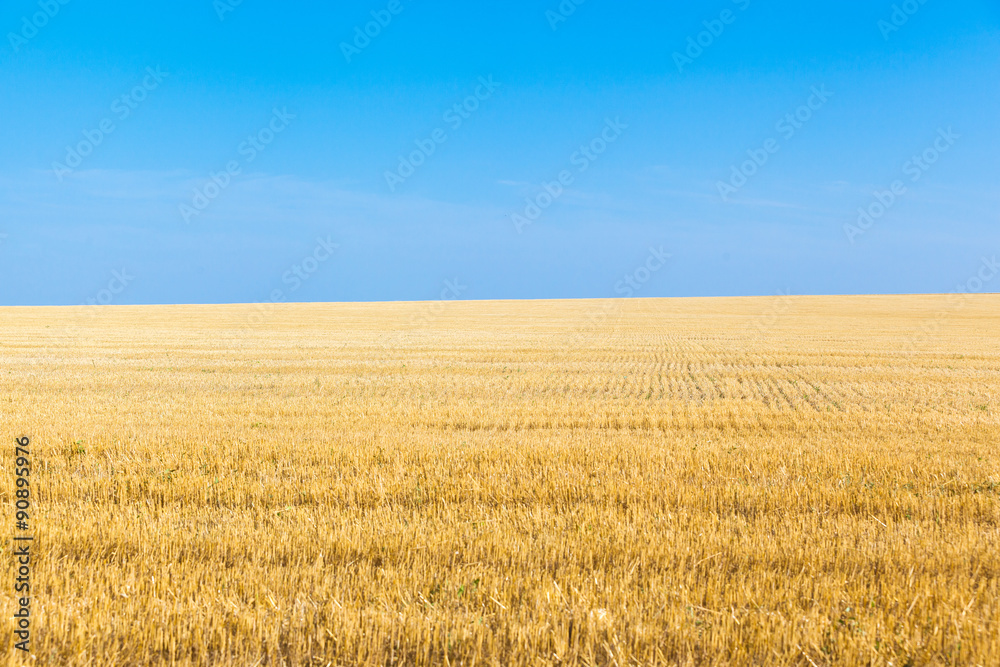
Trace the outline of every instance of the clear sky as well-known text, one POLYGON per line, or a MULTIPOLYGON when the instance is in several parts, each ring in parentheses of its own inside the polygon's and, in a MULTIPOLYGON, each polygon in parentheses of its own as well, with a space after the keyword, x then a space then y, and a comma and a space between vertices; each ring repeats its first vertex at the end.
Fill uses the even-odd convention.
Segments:
POLYGON ((797 2, 752 0, 689 2, 368 0, 331 3, 188 0, 154 3, 75 0, 9 0, 0 13, 0 304, 151 303, 461 299, 951 292, 961 286, 999 292, 1000 278, 985 268, 1000 251, 1000 2, 981 0, 797 2))

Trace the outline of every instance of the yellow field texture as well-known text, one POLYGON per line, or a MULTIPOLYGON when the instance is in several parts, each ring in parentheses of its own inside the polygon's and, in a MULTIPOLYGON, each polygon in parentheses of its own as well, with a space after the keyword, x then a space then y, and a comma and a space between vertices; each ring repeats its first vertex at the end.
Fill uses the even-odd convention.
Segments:
POLYGON ((2 655, 6 664, 59 665, 930 665, 1000 665, 1000 295, 756 298, 0 309, 0 500, 4 510, 0 581, 2 655), (32 655, 13 650, 15 495, 14 437, 32 437, 32 655))

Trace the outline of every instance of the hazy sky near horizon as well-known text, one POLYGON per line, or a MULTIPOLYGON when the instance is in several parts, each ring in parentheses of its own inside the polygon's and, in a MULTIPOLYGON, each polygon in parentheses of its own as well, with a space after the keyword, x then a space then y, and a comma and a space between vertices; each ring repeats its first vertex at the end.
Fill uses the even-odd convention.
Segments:
POLYGON ((189 0, 161 3, 12 0, 0 7, 0 304, 152 303, 387 300, 950 292, 961 286, 1000 292, 1000 272, 985 270, 1000 252, 1000 3, 986 0, 816 3, 746 0, 687 3, 550 0, 473 3, 379 0, 331 3, 189 0))

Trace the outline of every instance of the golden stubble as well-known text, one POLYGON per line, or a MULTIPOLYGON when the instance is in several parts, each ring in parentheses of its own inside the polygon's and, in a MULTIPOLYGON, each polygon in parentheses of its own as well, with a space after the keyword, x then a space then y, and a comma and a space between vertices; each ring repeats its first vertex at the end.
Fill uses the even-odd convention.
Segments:
MULTIPOLYGON (((944 296, 413 303, 0 309, 0 418, 7 440, 0 466, 0 493, 8 523, 0 563, 0 601, 13 611, 14 437, 31 435, 33 453, 33 658, 4 646, 9 664, 84 665, 463 665, 994 664, 1000 652, 998 501, 1000 497, 1000 296, 982 295, 955 302, 944 296)), ((0 637, 12 637, 11 613, 3 613, 0 637)))

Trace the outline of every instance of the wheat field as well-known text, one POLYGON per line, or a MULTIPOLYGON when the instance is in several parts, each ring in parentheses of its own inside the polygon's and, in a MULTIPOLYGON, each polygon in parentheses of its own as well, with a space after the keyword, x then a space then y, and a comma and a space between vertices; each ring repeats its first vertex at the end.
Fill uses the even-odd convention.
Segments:
POLYGON ((7 442, 0 465, 0 495, 5 512, 0 594, 6 665, 995 665, 1000 663, 1000 295, 606 300, 0 309, 0 423, 7 442), (32 635, 30 656, 13 648, 14 438, 32 439, 32 635))

